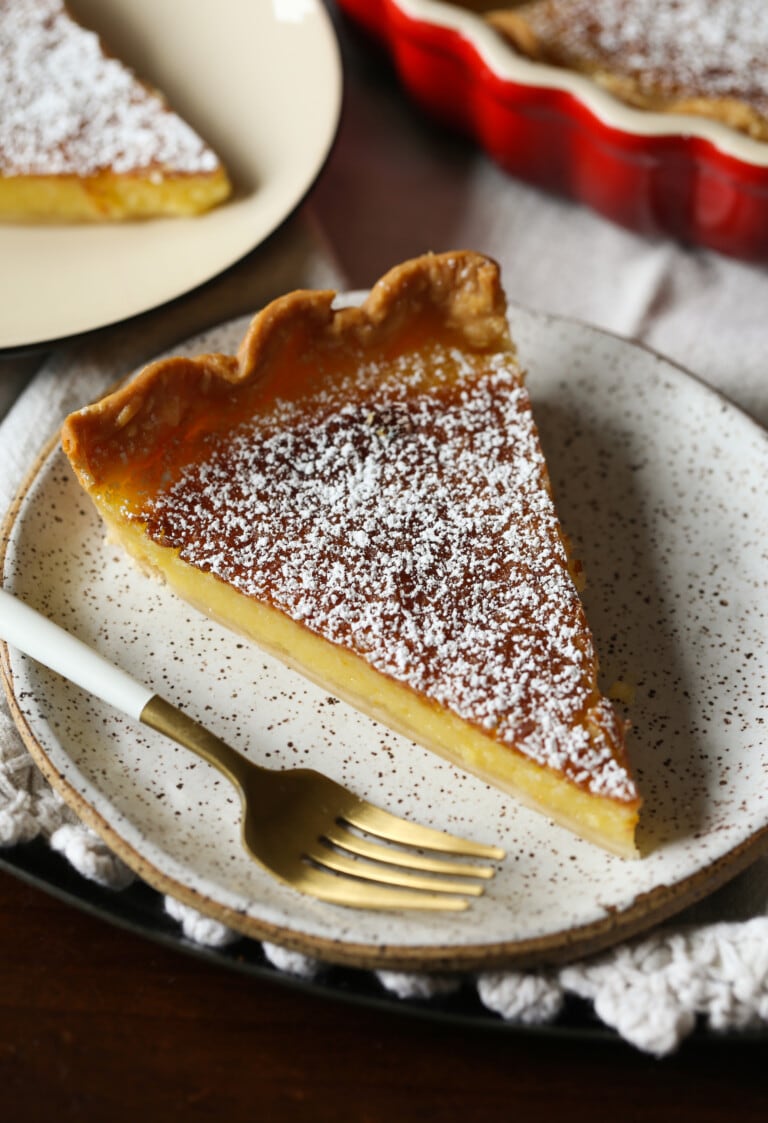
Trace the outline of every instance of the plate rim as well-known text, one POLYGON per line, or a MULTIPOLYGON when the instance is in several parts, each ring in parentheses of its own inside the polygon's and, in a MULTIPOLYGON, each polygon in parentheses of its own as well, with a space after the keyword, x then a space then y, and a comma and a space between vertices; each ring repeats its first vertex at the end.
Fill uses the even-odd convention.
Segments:
MULTIPOLYGON (((70 867, 72 876, 82 882, 82 887, 63 886, 39 868, 34 856, 46 845, 40 838, 0 849, 0 870, 21 882, 112 926, 212 965, 326 999, 468 1029, 505 1033, 517 1036, 601 1041, 609 1045, 623 1044, 618 1032, 595 1016, 570 1015, 567 1007, 551 1022, 529 1023, 504 1018, 480 1002, 477 1009, 469 1010, 459 1008, 468 998, 467 989, 459 986, 453 994, 430 997, 412 996, 403 997, 382 985, 373 984, 366 969, 329 964, 312 976, 295 973, 272 963, 262 951, 262 963, 242 954, 239 938, 234 944, 221 947, 197 943, 178 931, 178 924, 165 912, 155 928, 146 916, 124 915, 119 906, 135 887, 129 886, 120 892, 120 900, 94 900, 106 891, 70 867)), ((717 1037, 725 1041, 762 1040, 767 1034, 760 1028, 732 1032, 726 1037, 703 1026, 692 1031, 695 1038, 717 1037)), ((44 856, 45 865, 67 864, 66 858, 49 849, 44 856)), ((588 1007, 587 1000, 568 994, 567 999, 580 1009, 588 1007)))
MULTIPOLYGON (((524 939, 455 945, 367 943, 306 933, 245 914, 211 899, 156 868, 142 855, 57 771, 20 708, 16 697, 9 648, 0 638, 0 677, 14 723, 40 771, 84 823, 96 831, 119 857, 149 885, 218 920, 244 936, 269 942, 332 964, 369 969, 418 970, 428 972, 461 971, 506 967, 525 968, 564 964, 604 950, 663 923, 733 879, 768 850, 768 822, 702 868, 670 884, 660 884, 636 896, 626 908, 608 911, 604 917, 575 927, 524 939)), ((682 381, 692 381, 703 394, 711 395, 767 440, 768 431, 747 412, 699 376, 650 347, 578 320, 530 309, 510 302, 507 308, 512 319, 515 309, 542 322, 563 322, 607 338, 624 347, 641 350, 662 363, 682 381)), ((0 525, 0 578, 4 572, 8 548, 25 499, 49 461, 56 453, 59 439, 58 430, 43 445, 22 482, 0 525)), ((221 322, 220 327, 242 320, 243 316, 221 322)))
MULTIPOLYGON (((382 986, 375 989, 366 971, 332 965, 311 977, 291 972, 264 959, 259 962, 242 953, 240 941, 221 947, 196 943, 178 931, 178 926, 166 913, 154 928, 147 909, 137 917, 138 907, 128 916, 119 908, 136 890, 136 883, 116 894, 85 878, 39 839, 0 849, 0 871, 37 890, 112 926, 179 953, 190 955, 210 965, 329 1000, 461 1028, 535 1038, 601 1042, 606 1045, 623 1047, 626 1043, 619 1032, 595 1015, 588 1000, 568 992, 565 1007, 553 1021, 534 1023, 508 1019, 485 1006, 470 1010, 460 1008, 467 999, 467 988, 459 987, 451 994, 428 997, 400 995, 382 986), (63 886, 38 865, 55 866, 61 863, 79 884, 63 886), (43 847, 46 851, 40 864, 35 859, 43 847), (104 893, 111 893, 113 899, 100 899, 104 893), (573 1002, 575 1011, 569 1012, 568 1003, 573 1002)), ((721 1031, 699 1020, 685 1041, 737 1045, 767 1040, 768 1028, 758 1025, 721 1031)))

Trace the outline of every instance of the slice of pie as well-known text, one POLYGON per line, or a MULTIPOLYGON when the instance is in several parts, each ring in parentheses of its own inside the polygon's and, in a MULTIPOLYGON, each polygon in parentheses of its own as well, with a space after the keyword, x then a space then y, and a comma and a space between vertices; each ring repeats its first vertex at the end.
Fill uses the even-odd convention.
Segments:
POLYGON ((625 103, 655 112, 695 114, 718 121, 760 140, 768 140, 768 73, 764 64, 768 47, 768 6, 735 0, 585 0, 534 0, 489 12, 486 17, 522 55, 586 75, 625 103))
POLYGON ((106 53, 97 35, 76 23, 61 0, 0 0, 0 219, 8 221, 71 221, 128 219, 162 215, 191 215, 206 211, 229 196, 231 189, 227 173, 215 153, 169 106, 161 94, 139 81, 123 63, 106 53))
POLYGON ((459 252, 422 257, 395 268, 378 282, 361 307, 334 308, 334 293, 299 291, 276 300, 255 316, 236 356, 216 354, 157 361, 113 394, 66 419, 62 447, 112 533, 136 559, 203 612, 244 634, 354 706, 624 857, 635 854, 634 836, 640 803, 624 746, 624 725, 597 687, 597 658, 573 577, 522 375, 510 337, 497 265, 482 255, 459 252))

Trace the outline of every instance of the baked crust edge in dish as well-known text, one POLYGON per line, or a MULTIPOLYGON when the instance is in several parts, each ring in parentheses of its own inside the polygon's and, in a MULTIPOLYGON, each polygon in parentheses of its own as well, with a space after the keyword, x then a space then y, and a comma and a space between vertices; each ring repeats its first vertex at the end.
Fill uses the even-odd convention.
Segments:
MULTIPOLYGON (((718 96, 689 79, 690 89, 684 89, 682 83, 676 88, 669 75, 664 87, 650 75, 645 81, 629 67, 618 67, 596 49, 591 55, 559 42, 554 25, 551 34, 539 28, 537 20, 539 10, 544 14, 539 21, 545 29, 547 12, 551 5, 534 0, 526 4, 484 12, 483 18, 522 56, 532 61, 584 76, 626 106, 662 116, 672 114, 690 115, 717 123, 760 142, 768 141, 768 118, 744 97, 732 96, 718 96)), ((567 21, 568 7, 562 4, 563 15, 567 21)))

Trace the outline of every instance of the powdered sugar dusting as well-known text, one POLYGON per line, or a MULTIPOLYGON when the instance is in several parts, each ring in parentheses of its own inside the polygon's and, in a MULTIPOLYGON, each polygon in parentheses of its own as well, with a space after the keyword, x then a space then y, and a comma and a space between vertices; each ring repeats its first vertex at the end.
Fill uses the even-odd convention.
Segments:
POLYGON ((564 2, 531 4, 525 16, 544 43, 559 44, 565 55, 632 76, 645 91, 672 96, 734 98, 743 100, 768 116, 768 70, 765 63, 768 40, 768 6, 760 0, 568 0, 564 2))
POLYGON ((0 0, 0 171, 6 175, 90 175, 109 168, 119 174, 146 169, 184 173, 212 171, 218 166, 218 159, 193 130, 167 108, 163 100, 145 88, 119 61, 104 56, 97 35, 73 23, 60 0, 0 0))
POLYGON ((534 760, 558 768, 591 791, 631 799, 635 791, 607 744, 590 737, 579 720, 591 698, 591 643, 556 528, 556 514, 546 487, 546 472, 521 375, 508 355, 472 356, 435 345, 432 351, 360 368, 355 394, 346 386, 317 390, 310 402, 281 401, 228 434, 210 437, 205 454, 145 506, 125 514, 147 522, 150 535, 167 546, 179 547, 184 560, 229 582, 244 593, 271 602, 329 640, 353 648, 379 670, 406 683, 503 741, 513 742, 534 760))

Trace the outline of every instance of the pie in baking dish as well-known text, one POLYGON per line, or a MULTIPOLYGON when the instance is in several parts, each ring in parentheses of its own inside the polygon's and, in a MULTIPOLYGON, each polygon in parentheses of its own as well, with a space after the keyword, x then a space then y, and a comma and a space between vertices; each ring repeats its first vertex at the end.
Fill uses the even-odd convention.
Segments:
POLYGON ((725 124, 760 140, 768 140, 768 73, 765 62, 768 45, 768 5, 750 0, 532 0, 489 12, 486 17, 524 56, 586 75, 625 103, 650 111, 700 115, 725 124))
POLYGON ((151 216, 200 214, 227 198, 231 191, 228 175, 214 151, 172 110, 162 95, 138 80, 122 62, 106 53, 97 35, 76 23, 61 0, 0 0, 0 218, 9 221, 72 221, 132 219, 151 216))
POLYGON ((64 451, 111 532, 136 559, 204 613, 243 633, 338 696, 598 844, 624 856, 633 855, 640 800, 627 758, 623 723, 597 686, 597 659, 554 504, 524 379, 509 332, 498 267, 471 251, 424 256, 394 268, 377 283, 361 306, 338 308, 332 292, 298 291, 277 299, 254 317, 236 355, 214 354, 158 360, 110 396, 69 416, 62 431, 64 451))

